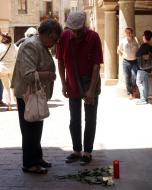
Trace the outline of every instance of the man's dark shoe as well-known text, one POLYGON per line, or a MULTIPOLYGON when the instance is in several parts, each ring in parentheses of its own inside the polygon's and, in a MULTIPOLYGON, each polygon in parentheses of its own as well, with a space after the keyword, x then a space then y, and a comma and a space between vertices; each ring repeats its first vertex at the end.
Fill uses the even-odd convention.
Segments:
POLYGON ((47 174, 47 172, 48 172, 46 168, 42 167, 39 165, 34 165, 36 166, 28 167, 24 167, 22 168, 23 172, 29 173, 40 174, 47 174))
POLYGON ((87 156, 89 155, 83 155, 80 160, 80 165, 84 166, 85 165, 86 165, 92 161, 92 155, 87 156))
POLYGON ((42 159, 40 162, 40 166, 45 167, 43 168, 48 168, 52 167, 52 164, 51 163, 46 161, 42 159))
POLYGON ((66 163, 70 163, 78 161, 81 157, 80 155, 73 153, 71 154, 67 157, 66 157, 65 161, 66 163))

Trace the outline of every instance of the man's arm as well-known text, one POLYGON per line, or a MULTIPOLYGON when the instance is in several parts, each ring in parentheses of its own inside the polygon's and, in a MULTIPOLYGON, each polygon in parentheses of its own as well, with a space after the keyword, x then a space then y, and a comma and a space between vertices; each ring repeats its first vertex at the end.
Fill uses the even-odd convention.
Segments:
POLYGON ((95 93, 98 80, 99 80, 100 74, 100 64, 95 64, 93 67, 92 76, 90 86, 88 90, 85 95, 84 100, 86 104, 94 104, 95 93))
POLYGON ((86 104, 94 104, 96 94, 97 84, 99 80, 100 74, 100 66, 103 62, 103 54, 101 41, 99 35, 96 33, 95 32, 94 39, 94 43, 92 45, 92 50, 91 54, 94 56, 92 58, 93 64, 91 78, 91 80, 89 88, 85 94, 84 100, 86 104))
POLYGON ((123 40, 121 40, 117 48, 117 53, 118 55, 123 56, 123 48, 124 50, 123 45, 123 40))
POLYGON ((123 51, 119 48, 119 45, 117 49, 117 54, 121 56, 123 55, 123 51))
POLYGON ((65 73, 65 69, 64 62, 62 60, 58 60, 58 68, 61 81, 62 85, 62 92, 65 97, 68 97, 67 89, 66 84, 65 73))

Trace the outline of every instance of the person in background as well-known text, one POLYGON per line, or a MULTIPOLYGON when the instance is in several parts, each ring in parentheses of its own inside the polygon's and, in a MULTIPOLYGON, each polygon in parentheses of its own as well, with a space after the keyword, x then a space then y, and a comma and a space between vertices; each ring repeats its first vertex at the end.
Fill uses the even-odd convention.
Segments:
MULTIPOLYGON (((1 79, 0 82, 0 107, 7 107, 7 104, 6 104, 2 101, 3 97, 3 85, 1 79)), ((2 37, 2 33, 0 28, 0 37, 2 37)), ((1 57, 0 59, 1 61, 1 57)))
POLYGON ((1 80, 0 81, 0 107, 7 106, 2 100, 3 98, 3 86, 1 80))
POLYGON ((138 105, 143 105, 148 103, 148 90, 149 92, 148 84, 148 80, 149 76, 152 72, 152 40, 151 42, 152 36, 152 32, 149 30, 145 30, 143 36, 143 42, 138 50, 136 54, 138 60, 139 68, 140 68, 137 73, 137 78, 136 83, 138 87, 140 95, 140 99, 135 103, 138 105))
POLYGON ((17 51, 15 47, 14 43, 12 43, 12 37, 7 34, 0 34, 2 35, 2 39, 0 45, 0 57, 2 57, 0 63, 0 78, 2 82, 4 89, 6 93, 6 102, 8 106, 8 111, 11 111, 12 109, 11 105, 12 103, 12 95, 10 86, 12 78, 12 76, 15 64, 17 53, 17 51))
POLYGON ((139 47, 139 45, 135 37, 134 36, 134 31, 132 28, 128 27, 125 29, 125 33, 126 37, 121 40, 117 49, 117 53, 121 56, 122 56, 123 60, 123 70, 125 78, 126 87, 128 96, 129 96, 129 99, 133 99, 134 97, 134 95, 133 95, 136 88, 136 78, 138 67, 137 62, 136 53, 139 47))
POLYGON ((38 34, 38 33, 37 29, 33 27, 29 27, 26 31, 25 30, 24 37, 19 40, 14 44, 19 48, 20 46, 25 40, 26 39, 33 36, 34 35, 38 34))
POLYGON ((40 80, 44 89, 46 93, 47 98, 50 99, 50 95, 53 88, 53 83, 56 77, 55 71, 55 67, 54 62, 50 53, 49 50, 58 40, 62 31, 62 29, 59 23, 52 20, 48 20, 41 23, 38 29, 38 35, 34 35, 31 37, 26 39, 22 44, 19 49, 14 71, 12 81, 11 87, 14 89, 14 93, 17 99, 18 112, 19 116, 20 127, 22 136, 23 163, 23 171, 26 172, 41 174, 46 174, 48 170, 46 168, 51 167, 51 163, 48 162, 43 159, 43 154, 41 144, 41 139, 43 127, 43 121, 29 122, 24 119, 25 103, 23 97, 27 90, 28 85, 32 86, 32 83, 34 88, 35 79, 34 75, 36 71, 39 73, 40 80))
POLYGON ((99 87, 100 89, 100 65, 103 61, 101 42, 99 36, 96 32, 89 29, 85 26, 86 18, 85 12, 78 11, 70 13, 67 19, 66 26, 67 28, 62 34, 58 44, 57 43, 56 57, 58 60, 58 65, 62 86, 62 92, 65 97, 69 98, 70 120, 70 130, 73 146, 73 152, 65 159, 66 163, 74 162, 79 160, 81 165, 85 165, 92 161, 92 154, 96 128, 96 122, 98 102, 98 96, 100 92, 99 87), (82 145, 82 130, 81 117, 82 109, 81 111, 82 100, 84 100, 85 120, 85 129, 84 133, 83 148, 82 145), (82 94, 82 87, 83 89, 83 97, 82 94))
MULTIPOLYGON (((6 104, 2 101, 3 97, 3 86, 1 80, 0 81, 0 107, 6 106, 4 105, 6 104)), ((1 35, 2 33, 0 28, 0 30, 0 37, 1 35)), ((1 58, 0 57, 0 59, 1 59, 1 58)))

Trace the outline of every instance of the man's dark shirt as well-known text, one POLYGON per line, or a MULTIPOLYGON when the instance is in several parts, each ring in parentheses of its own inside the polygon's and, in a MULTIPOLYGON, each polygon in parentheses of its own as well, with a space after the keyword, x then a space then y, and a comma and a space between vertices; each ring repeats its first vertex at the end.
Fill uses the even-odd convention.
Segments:
POLYGON ((73 64, 77 63, 77 69, 80 77, 92 74, 93 68, 94 65, 103 63, 103 57, 102 52, 101 41, 98 34, 95 32, 86 28, 84 35, 84 37, 78 42, 76 42, 72 32, 71 30, 67 30, 63 32, 60 40, 58 44, 57 43, 56 58, 59 60, 63 61, 66 71, 66 81, 68 93, 70 97, 79 97, 79 92, 74 72, 74 68, 73 64))
POLYGON ((140 70, 143 70, 147 72, 151 72, 152 68, 152 46, 147 43, 143 43, 138 50, 136 54, 138 62, 138 63, 140 70), (148 59, 144 59, 144 55, 148 55, 148 59))
POLYGON ((152 53, 152 46, 146 43, 143 43, 138 50, 136 54, 137 57, 139 57, 143 55, 150 53, 148 52, 152 53))

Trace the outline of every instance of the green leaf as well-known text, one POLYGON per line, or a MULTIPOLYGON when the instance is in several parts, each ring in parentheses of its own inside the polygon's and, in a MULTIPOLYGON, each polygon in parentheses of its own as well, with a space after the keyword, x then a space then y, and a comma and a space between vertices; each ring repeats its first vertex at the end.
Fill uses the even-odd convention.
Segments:
POLYGON ((92 184, 107 186, 111 186, 114 185, 113 178, 112 180, 113 172, 113 167, 111 166, 107 166, 105 167, 99 168, 95 168, 91 170, 86 169, 78 171, 78 173, 76 174, 70 174, 63 176, 58 176, 57 178, 60 180, 69 179, 73 179, 82 183, 87 183, 91 185, 92 184))

